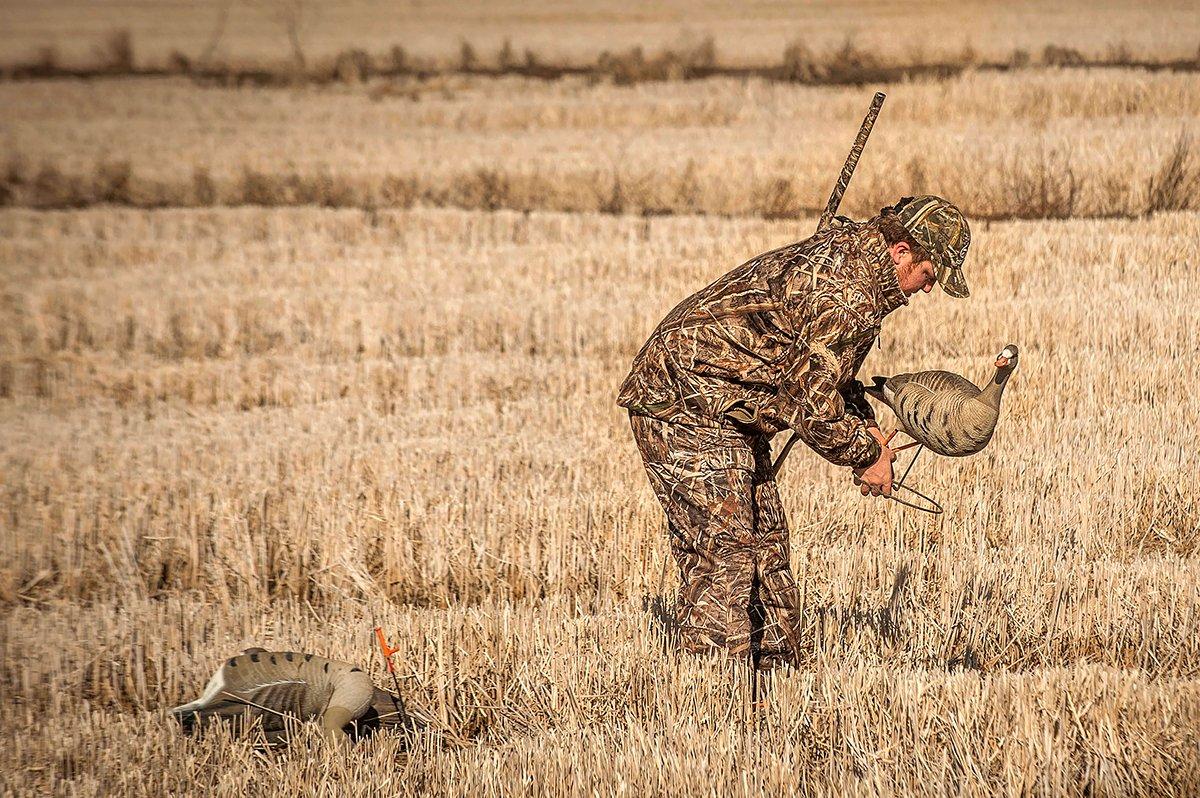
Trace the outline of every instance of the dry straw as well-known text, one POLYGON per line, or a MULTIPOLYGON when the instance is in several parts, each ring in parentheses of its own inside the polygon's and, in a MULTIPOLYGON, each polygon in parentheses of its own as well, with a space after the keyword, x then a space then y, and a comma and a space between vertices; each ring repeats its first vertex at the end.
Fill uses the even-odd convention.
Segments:
POLYGON ((743 679, 721 663, 676 658, 654 589, 665 551, 664 528, 612 393, 639 342, 673 301, 743 258, 791 239, 793 222, 543 214, 296 209, 98 210, 0 213, 0 256, 10 286, 0 332, 3 498, 4 779, 11 790, 148 793, 151 771, 179 790, 279 794, 323 777, 351 790, 420 793, 664 791, 919 792, 931 785, 980 795, 1006 792, 1180 794, 1197 783, 1197 499, 1185 435, 1199 411, 1173 363, 1200 348, 1188 299, 1196 293, 1194 214, 1159 214, 1147 220, 980 224, 972 255, 973 306, 925 295, 892 318, 867 371, 939 366, 980 377, 999 342, 1020 341, 1023 361, 993 446, 974 459, 940 462, 922 482, 956 510, 934 522, 858 497, 845 474, 809 456, 794 457, 783 487, 804 605, 804 670, 774 681, 766 724, 744 725, 743 679), (185 744, 160 711, 193 696, 220 658, 251 643, 349 658, 385 677, 369 646, 373 618, 389 632, 412 702, 468 744, 455 748, 430 731, 407 753, 389 736, 341 758, 296 748, 268 755, 218 737, 185 744))
MULTIPOLYGON (((935 519, 857 495, 846 472, 796 451, 782 482, 803 606, 801 668, 771 679, 769 706, 751 723, 745 671, 722 660, 678 657, 672 645, 665 528, 614 394, 639 344, 673 303, 743 260, 808 233, 873 86, 836 90, 757 77, 679 82, 710 68, 785 62, 793 80, 819 80, 858 10, 811 10, 813 35, 802 41, 764 5, 713 25, 715 42, 678 39, 677 9, 643 9, 610 49, 605 76, 483 78, 494 57, 511 71, 600 61, 593 28, 528 11, 525 37, 497 21, 494 3, 458 3, 455 28, 435 8, 415 12, 383 78, 371 75, 396 39, 369 1, 321 23, 236 7, 216 37, 213 5, 177 5, 169 24, 39 54, 51 72, 94 59, 118 73, 229 63, 232 70, 279 69, 298 83, 326 69, 339 83, 280 91, 149 78, 0 82, 6 152, 0 175, 0 723, 0 794, 98 795, 423 795, 736 794, 1191 795, 1200 790, 1199 485, 1191 443, 1200 408, 1185 367, 1200 349, 1193 302, 1200 289, 1195 147, 1186 130, 1200 109, 1196 80, 1167 71, 1076 69, 1078 59, 1195 58, 1195 16, 1123 9, 1046 8, 928 55, 968 67, 950 79, 897 83, 843 209, 861 217, 909 192, 942 192, 974 215, 969 303, 922 295, 889 319, 866 374, 943 367, 979 380, 999 346, 1015 340, 1023 356, 992 445, 975 458, 923 464, 920 487, 954 509, 935 519), (383 733, 345 752, 329 750, 313 729, 282 751, 217 733, 185 740, 162 710, 193 697, 222 658, 251 644, 353 660, 387 684, 370 632, 378 623, 392 642, 406 701, 429 722, 413 739, 383 733), (969 67, 1012 56, 1011 73, 969 67), (423 67, 476 72, 413 78, 423 67)), ((894 62, 919 9, 879 7, 841 60, 860 70, 894 62)), ((14 18, 0 60, 26 57, 36 31, 14 18)), ((970 2, 938 10, 947 25, 987 18, 970 2)), ((66 32, 83 17, 64 4, 37 18, 66 32)))

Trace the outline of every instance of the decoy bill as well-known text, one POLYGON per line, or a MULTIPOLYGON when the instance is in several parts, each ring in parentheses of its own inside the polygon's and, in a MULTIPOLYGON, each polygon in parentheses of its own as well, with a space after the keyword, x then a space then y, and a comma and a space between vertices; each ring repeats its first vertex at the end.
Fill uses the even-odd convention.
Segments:
POLYGON ((275 742, 286 738, 289 719, 317 720, 326 736, 337 741, 345 740, 348 734, 365 731, 384 725, 408 725, 412 722, 395 696, 374 686, 367 674, 351 663, 328 659, 307 653, 267 651, 261 648, 251 648, 224 662, 208 682, 200 698, 169 710, 189 734, 213 719, 232 722, 240 728, 255 719, 259 720, 268 741, 275 742))
POLYGON ((960 375, 940 370, 901 374, 890 377, 874 377, 874 385, 865 388, 865 393, 887 405, 895 413, 901 429, 913 439, 938 454, 957 457, 971 455, 983 449, 991 439, 998 421, 1001 402, 1005 388, 1018 362, 1018 346, 1009 343, 996 357, 994 374, 983 389, 960 375))

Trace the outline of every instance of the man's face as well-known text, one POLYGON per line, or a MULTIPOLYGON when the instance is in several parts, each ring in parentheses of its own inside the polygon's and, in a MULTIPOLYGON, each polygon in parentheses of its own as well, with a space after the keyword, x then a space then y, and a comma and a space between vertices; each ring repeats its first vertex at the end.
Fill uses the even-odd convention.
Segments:
POLYGON ((919 292, 929 293, 936 282, 936 272, 931 260, 915 262, 912 251, 908 244, 904 242, 898 242, 889 248, 896 268, 899 285, 907 297, 919 292))

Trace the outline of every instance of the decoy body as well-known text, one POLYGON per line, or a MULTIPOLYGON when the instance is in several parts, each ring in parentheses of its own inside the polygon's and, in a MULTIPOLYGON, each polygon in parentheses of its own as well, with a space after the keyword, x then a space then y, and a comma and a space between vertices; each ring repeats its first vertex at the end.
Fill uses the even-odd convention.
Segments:
POLYGON ((272 652, 259 648, 252 648, 224 662, 209 681, 200 699, 171 709, 172 713, 188 733, 211 718, 243 724, 255 718, 259 719, 268 740, 274 742, 286 736, 287 719, 318 720, 324 733, 334 740, 345 740, 344 733, 353 721, 361 728, 408 722, 399 703, 391 694, 375 687, 366 673, 352 664, 297 652, 272 652))
POLYGON ((935 370, 886 377, 874 377, 875 386, 865 388, 865 392, 892 409, 905 433, 934 452, 948 456, 966 456, 982 450, 990 440, 997 424, 1002 396, 1008 380, 1017 365, 1018 347, 1010 343, 998 355, 995 362, 996 373, 982 390, 962 376, 945 371, 935 370))

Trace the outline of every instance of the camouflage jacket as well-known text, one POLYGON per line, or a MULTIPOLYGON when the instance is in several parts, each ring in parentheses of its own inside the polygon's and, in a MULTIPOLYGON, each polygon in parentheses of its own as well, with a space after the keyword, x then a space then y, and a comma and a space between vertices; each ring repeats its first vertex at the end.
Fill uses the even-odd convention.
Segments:
POLYGON ((874 220, 858 223, 839 216, 832 227, 808 239, 765 253, 732 270, 677 305, 658 326, 634 359, 632 369, 620 388, 618 404, 637 414, 699 426, 738 425, 727 413, 732 409, 755 431, 771 435, 787 427, 834 465, 866 466, 878 459, 880 448, 864 421, 874 417, 855 376, 878 333, 883 317, 908 301, 899 285, 885 241, 874 220))

